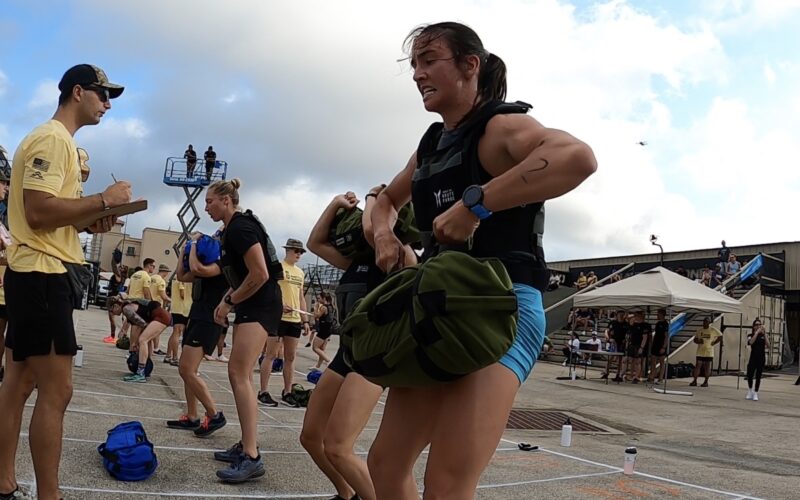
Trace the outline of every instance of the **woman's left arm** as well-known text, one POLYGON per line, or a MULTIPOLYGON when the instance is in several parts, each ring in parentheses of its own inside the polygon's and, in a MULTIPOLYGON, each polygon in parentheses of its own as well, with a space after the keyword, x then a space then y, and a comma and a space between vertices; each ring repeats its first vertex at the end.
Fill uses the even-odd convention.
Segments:
POLYGON ((488 122, 484 138, 479 146, 479 156, 483 159, 499 158, 498 162, 486 161, 482 162, 495 177, 483 186, 484 194, 484 206, 491 211, 500 211, 531 203, 541 202, 558 197, 574 189, 597 170, 597 162, 591 147, 564 131, 546 128, 528 115, 498 115, 488 122), (491 167, 493 163, 512 165, 504 172, 492 172, 491 167))

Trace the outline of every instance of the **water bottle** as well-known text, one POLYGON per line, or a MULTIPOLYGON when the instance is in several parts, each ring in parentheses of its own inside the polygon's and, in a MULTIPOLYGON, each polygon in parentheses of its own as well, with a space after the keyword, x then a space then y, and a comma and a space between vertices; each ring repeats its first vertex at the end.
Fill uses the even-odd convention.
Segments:
POLYGON ((570 418, 568 417, 566 421, 562 427, 561 439, 561 443, 560 443, 562 447, 571 447, 571 441, 572 427, 570 418))
POLYGON ((74 357, 74 366, 77 367, 82 367, 84 351, 83 350, 82 345, 78 345, 76 354, 74 357))
POLYGON ((625 449, 624 462, 623 473, 626 475, 632 475, 634 471, 634 467, 637 454, 637 448, 632 446, 625 449))

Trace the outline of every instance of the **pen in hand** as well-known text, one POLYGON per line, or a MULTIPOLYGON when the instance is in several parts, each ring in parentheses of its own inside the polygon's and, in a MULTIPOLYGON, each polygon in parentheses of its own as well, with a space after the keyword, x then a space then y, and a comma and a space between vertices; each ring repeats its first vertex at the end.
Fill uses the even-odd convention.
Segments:
POLYGON ((110 174, 115 183, 118 182, 113 173, 110 174))

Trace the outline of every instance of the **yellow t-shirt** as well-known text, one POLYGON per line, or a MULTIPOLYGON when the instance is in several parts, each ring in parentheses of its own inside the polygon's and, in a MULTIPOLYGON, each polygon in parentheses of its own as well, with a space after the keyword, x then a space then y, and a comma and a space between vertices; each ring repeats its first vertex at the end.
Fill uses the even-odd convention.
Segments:
MULTIPOLYGON (((302 290, 304 282, 304 272, 298 266, 281 261, 283 269, 284 279, 278 281, 282 294, 282 303, 295 309, 300 309, 300 294, 302 290)), ((281 320, 286 322, 297 323, 301 323, 301 316, 296 310, 288 313, 284 313, 281 320)))
POLYGON ((716 339, 722 335, 721 332, 712 326, 708 328, 701 328, 694 336, 703 340, 703 344, 697 344, 697 350, 696 357, 714 357, 714 349, 712 344, 716 339))
POLYGON ((163 306, 164 304, 164 300, 162 297, 161 292, 166 292, 166 282, 159 274, 155 274, 151 276, 150 289, 151 295, 151 299, 157 302, 163 306))
POLYGON ((180 314, 188 317, 192 302, 192 283, 181 282, 176 278, 172 280, 171 289, 171 311, 175 314, 180 314), (181 298, 181 291, 183 294, 183 298, 181 298))
POLYGON ((8 248, 7 255, 9 267, 18 272, 29 272, 36 271, 51 274, 59 274, 67 272, 61 261, 75 263, 84 263, 83 252, 76 228, 70 225, 54 229, 31 230, 26 218, 23 200, 23 190, 41 191, 63 199, 76 199, 82 197, 82 187, 77 148, 72 137, 62 123, 56 120, 51 120, 37 128, 24 138, 14 155, 14 166, 12 170, 8 206, 9 229, 14 234, 14 243, 8 248))
MULTIPOLYGON (((0 305, 6 305, 5 299, 4 284, 3 282, 3 284, 0 288, 0 305)), ((7 266, 0 265, 0 277, 4 278, 6 267, 7 266)))
POLYGON ((128 291, 128 297, 131 299, 138 299, 145 298, 144 291, 145 286, 149 289, 151 288, 151 277, 145 270, 141 270, 131 275, 128 291))

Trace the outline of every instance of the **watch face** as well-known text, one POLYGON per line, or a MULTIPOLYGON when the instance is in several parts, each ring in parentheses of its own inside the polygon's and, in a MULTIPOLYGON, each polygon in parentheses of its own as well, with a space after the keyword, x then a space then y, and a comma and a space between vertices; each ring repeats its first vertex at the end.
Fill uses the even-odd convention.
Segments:
POLYGON ((478 186, 469 186, 464 192, 462 199, 463 202, 466 207, 470 207, 474 206, 480 202, 482 197, 482 189, 478 186))

